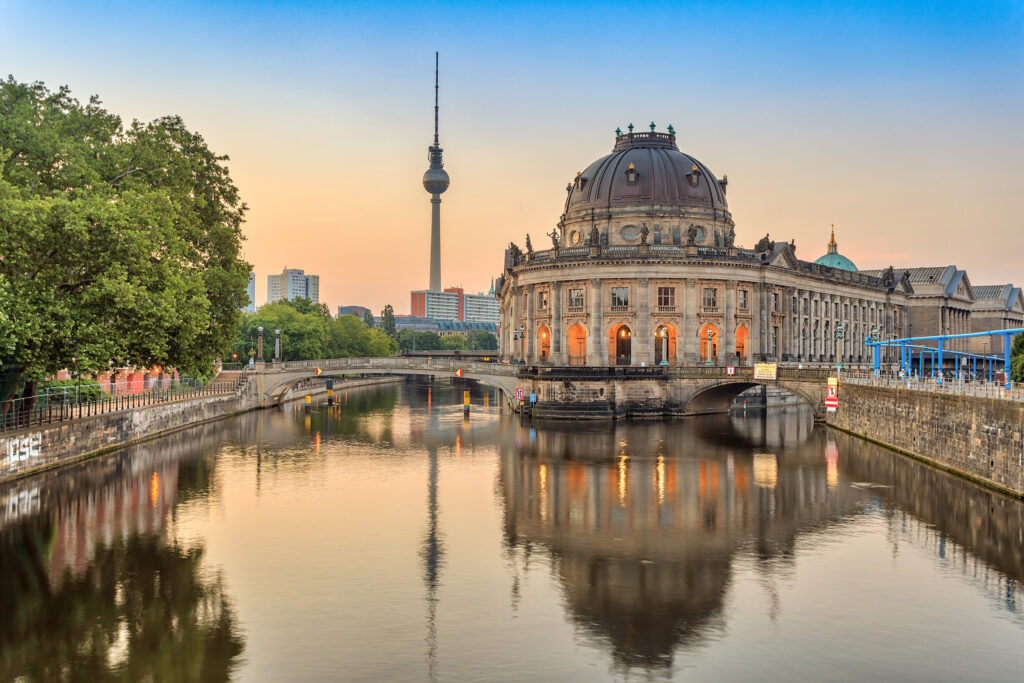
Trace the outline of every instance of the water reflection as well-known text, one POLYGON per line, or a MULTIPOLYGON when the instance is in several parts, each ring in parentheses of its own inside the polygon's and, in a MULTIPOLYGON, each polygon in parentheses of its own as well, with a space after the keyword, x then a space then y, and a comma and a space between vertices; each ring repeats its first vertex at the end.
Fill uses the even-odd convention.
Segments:
POLYGON ((26 679, 40 681, 118 677, 128 680, 220 680, 229 677, 245 645, 220 576, 210 574, 203 566, 204 548, 199 544, 185 544, 174 538, 174 509, 183 502, 208 496, 214 460, 197 455, 222 441, 224 427, 211 425, 0 488, 0 500, 8 501, 0 513, 0 680, 26 679))
MULTIPOLYGON (((504 511, 506 549, 515 557, 540 550, 549 554, 571 619, 611 652, 619 667, 655 670, 669 667, 678 648, 688 649, 717 638, 726 629, 724 604, 738 556, 753 557, 771 592, 774 576, 787 573, 799 536, 846 523, 851 518, 884 508, 895 542, 923 545, 944 558, 959 558, 959 571, 979 578, 979 586, 1016 616, 1024 562, 1020 538, 1022 505, 851 437, 812 426, 809 415, 788 409, 763 415, 707 417, 680 423, 622 424, 582 427, 551 424, 540 430, 520 429, 502 445, 499 485, 504 511)), ((782 608, 777 595, 772 595, 771 612, 782 608)))

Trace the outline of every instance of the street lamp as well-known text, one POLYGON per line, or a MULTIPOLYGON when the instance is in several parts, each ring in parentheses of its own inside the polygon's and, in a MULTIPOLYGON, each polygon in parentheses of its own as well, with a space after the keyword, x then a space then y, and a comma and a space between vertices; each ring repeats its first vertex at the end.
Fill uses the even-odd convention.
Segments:
POLYGON ((520 329, 521 353, 521 358, 520 360, 521 364, 525 364, 525 351, 526 343, 525 326, 521 326, 520 329))
POLYGON ((844 341, 844 329, 842 323, 837 323, 835 330, 835 336, 837 347, 837 362, 835 366, 837 373, 837 380, 840 378, 843 367, 842 358, 842 350, 845 346, 844 341))
POLYGON ((275 329, 275 342, 274 361, 278 362, 282 359, 281 352, 281 333, 280 329, 275 329))
POLYGON ((514 358, 515 353, 515 349, 518 345, 519 337, 519 332, 518 328, 513 328, 513 351, 512 349, 513 362, 518 362, 514 358))
POLYGON ((669 364, 667 359, 668 355, 668 338, 667 331, 664 325, 659 328, 658 333, 660 340, 660 345, 662 349, 662 358, 658 365, 662 366, 668 366, 669 364))
POLYGON ((258 343, 257 360, 263 363, 263 335, 264 329, 261 325, 258 328, 258 343))
POLYGON ((704 366, 714 366, 714 362, 712 359, 712 346, 713 332, 711 327, 709 326, 707 330, 707 359, 704 366))

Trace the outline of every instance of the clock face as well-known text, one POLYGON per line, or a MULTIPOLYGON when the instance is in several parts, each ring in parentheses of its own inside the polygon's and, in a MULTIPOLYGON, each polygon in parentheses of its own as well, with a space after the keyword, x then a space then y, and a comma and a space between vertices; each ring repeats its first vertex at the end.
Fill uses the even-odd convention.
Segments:
POLYGON ((572 230, 569 235, 569 240, 570 244, 574 246, 578 246, 582 241, 582 234, 576 230, 572 230))

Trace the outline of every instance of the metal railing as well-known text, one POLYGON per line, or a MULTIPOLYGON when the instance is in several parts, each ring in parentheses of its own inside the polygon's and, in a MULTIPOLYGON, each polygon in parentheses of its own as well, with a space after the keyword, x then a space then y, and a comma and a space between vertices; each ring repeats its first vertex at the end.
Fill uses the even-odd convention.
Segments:
POLYGON ((914 375, 901 377, 891 374, 881 374, 876 378, 872 372, 843 372, 840 381, 852 384, 957 395, 961 395, 1024 402, 1024 383, 1011 382, 1008 391, 1005 382, 992 382, 982 379, 969 379, 964 376, 957 378, 945 378, 940 382, 938 378, 925 377, 921 378, 914 375))
POLYGON ((202 385, 195 383, 178 383, 165 387, 160 386, 144 392, 107 395, 99 398, 87 399, 81 395, 42 393, 34 396, 14 398, 0 406, 0 433, 107 414, 128 411, 147 406, 186 400, 203 396, 228 394, 236 392, 248 381, 244 371, 238 378, 227 381, 213 381, 202 385))

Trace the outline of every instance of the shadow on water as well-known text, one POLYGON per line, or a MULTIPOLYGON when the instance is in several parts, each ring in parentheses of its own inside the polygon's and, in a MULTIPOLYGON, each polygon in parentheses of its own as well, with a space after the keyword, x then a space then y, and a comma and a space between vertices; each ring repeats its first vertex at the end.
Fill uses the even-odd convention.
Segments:
POLYGON ((175 508, 189 500, 208 496, 216 460, 212 456, 229 434, 222 424, 195 428, 126 450, 0 487, 0 636, 0 680, 151 680, 172 681, 223 680, 230 677, 244 648, 244 640, 221 577, 205 569, 203 545, 179 543, 172 530, 175 508))
POLYGON ((504 547, 516 566, 537 552, 548 553, 570 618, 611 653, 620 669, 667 670, 678 647, 691 648, 725 632, 723 604, 739 554, 749 555, 765 573, 792 564, 798 537, 844 523, 871 510, 882 509, 892 535, 933 552, 938 562, 956 556, 965 576, 973 574, 975 585, 1018 620, 1024 557, 1020 536, 1024 523, 1024 505, 858 439, 814 425, 806 408, 787 408, 758 413, 709 416, 678 422, 513 426, 502 444, 498 489, 504 510, 504 547))

